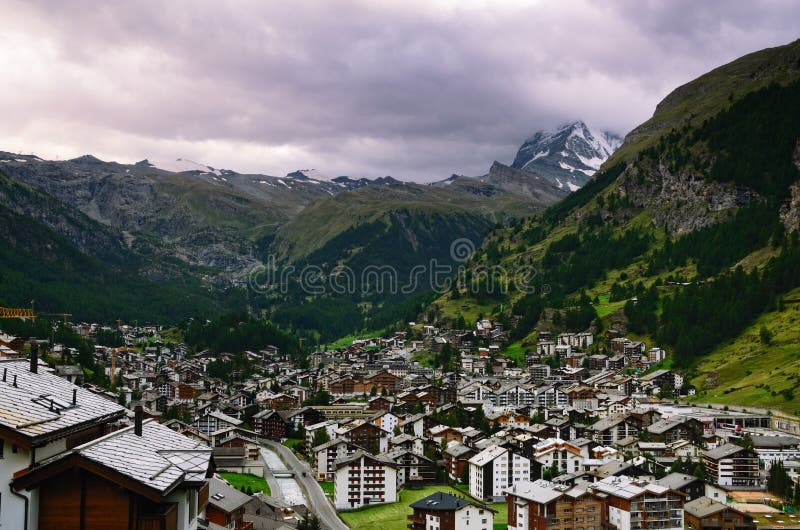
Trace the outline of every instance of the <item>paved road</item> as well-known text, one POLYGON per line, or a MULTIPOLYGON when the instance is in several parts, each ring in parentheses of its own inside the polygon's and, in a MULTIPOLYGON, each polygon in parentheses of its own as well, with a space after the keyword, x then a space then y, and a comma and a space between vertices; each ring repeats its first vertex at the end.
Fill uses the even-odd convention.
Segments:
POLYGON ((295 471, 295 479, 303 488, 307 500, 310 504, 309 508, 316 514, 324 527, 330 530, 349 530, 348 526, 342 521, 317 482, 313 477, 308 463, 300 462, 290 449, 280 444, 270 441, 264 441, 266 445, 277 452, 289 469, 295 471), (305 471, 306 476, 302 476, 305 471))

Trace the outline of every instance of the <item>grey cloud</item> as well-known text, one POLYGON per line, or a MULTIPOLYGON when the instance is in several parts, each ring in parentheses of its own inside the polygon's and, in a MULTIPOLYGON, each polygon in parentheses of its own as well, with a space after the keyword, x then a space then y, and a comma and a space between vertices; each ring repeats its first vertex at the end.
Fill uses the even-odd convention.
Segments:
POLYGON ((33 74, 12 76, 0 98, 0 109, 18 133, 0 135, 1 147, 65 156, 93 152, 128 162, 152 155, 193 157, 216 166, 278 174, 300 167, 315 167, 331 173, 431 180, 456 173, 479 174, 495 159, 510 161, 522 140, 536 130, 581 117, 593 125, 623 133, 650 116, 656 103, 675 86, 744 53, 793 40, 800 8, 794 2, 551 2, 490 2, 479 8, 463 2, 212 2, 179 0, 167 2, 110 2, 94 6, 52 1, 14 4, 7 10, 14 33, 0 38, 0 67, 31 68, 33 74))

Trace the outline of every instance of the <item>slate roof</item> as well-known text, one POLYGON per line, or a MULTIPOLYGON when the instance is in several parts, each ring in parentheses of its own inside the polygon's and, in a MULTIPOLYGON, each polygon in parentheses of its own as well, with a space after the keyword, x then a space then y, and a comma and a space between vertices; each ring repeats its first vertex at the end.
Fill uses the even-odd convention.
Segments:
POLYGON ((660 420, 647 427, 647 431, 654 434, 662 434, 670 430, 687 422, 688 418, 681 416, 676 416, 669 418, 660 420))
POLYGON ((38 373, 30 372, 28 360, 22 361, 0 361, 0 374, 4 375, 4 382, 0 378, 0 426, 6 427, 34 440, 59 437, 60 431, 67 431, 79 426, 105 422, 124 417, 126 409, 91 392, 75 385, 58 376, 40 369, 38 373), (73 392, 75 392, 76 404, 72 406, 73 392))
POLYGON ((627 499, 631 499, 639 496, 647 492, 653 494, 660 495, 670 490, 668 488, 659 484, 647 483, 625 475, 617 477, 609 477, 594 483, 589 486, 592 489, 618 497, 627 499))
POLYGON ((479 506, 463 498, 456 497, 450 494, 438 491, 432 494, 411 504, 411 508, 434 511, 455 511, 470 505, 479 506))
POLYGON ((214 477, 209 480, 209 495, 208 502, 227 513, 231 513, 245 505, 252 500, 252 497, 230 486, 220 479, 214 477))
POLYGON ((547 504, 561 497, 565 493, 565 488, 552 482, 541 479, 535 481, 523 480, 516 481, 506 492, 525 499, 541 504, 547 504))
POLYGON ((726 443, 711 450, 706 451, 705 450, 703 454, 709 458, 715 460, 723 459, 731 456, 746 449, 735 444, 730 443, 726 443))
POLYGON ((217 419, 235 426, 241 425, 244 422, 219 411, 215 411, 211 411, 208 415, 217 419))
POLYGON ((704 496, 703 496, 684 504, 684 511, 693 516, 699 518, 703 518, 715 514, 724 510, 729 507, 721 503, 704 496))
POLYGON ((667 475, 655 481, 658 484, 667 487, 671 489, 678 490, 696 481, 700 481, 702 480, 694 476, 675 472, 667 475))
POLYGON ((460 443, 455 443, 457 444, 452 444, 447 447, 444 452, 449 455, 455 457, 459 457, 474 450, 469 447, 460 443))
POLYGON ((396 467, 396 463, 384 457, 373 455, 362 450, 359 450, 349 456, 345 456, 334 461, 336 467, 342 466, 361 459, 362 457, 368 460, 391 467, 396 467))
POLYGON ((507 449, 496 445, 490 445, 470 459, 469 463, 474 465, 483 466, 506 453, 507 449))
POLYGON ((152 420, 143 422, 142 436, 136 435, 132 427, 113 433, 73 449, 74 453, 118 472, 140 483, 163 493, 168 492, 182 481, 198 482, 204 480, 210 463, 211 449, 152 420))

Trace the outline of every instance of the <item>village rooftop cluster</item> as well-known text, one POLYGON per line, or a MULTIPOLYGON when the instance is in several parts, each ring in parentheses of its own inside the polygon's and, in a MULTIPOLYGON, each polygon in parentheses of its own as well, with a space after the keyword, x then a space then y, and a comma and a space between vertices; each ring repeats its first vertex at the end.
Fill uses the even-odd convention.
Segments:
MULTIPOLYGON (((4 528, 307 528, 312 513, 321 527, 344 528, 333 508, 347 521, 348 510, 373 509, 400 501, 400 492, 435 486, 447 488, 411 503, 406 524, 410 530, 494 530, 499 503, 505 504, 507 530, 562 530, 720 528, 735 530, 800 527, 794 514, 783 513, 775 476, 786 476, 793 486, 800 463, 799 423, 793 418, 768 411, 682 405, 678 399, 694 392, 679 373, 660 367, 667 353, 611 332, 598 338, 591 332, 551 335, 544 330, 519 366, 499 353, 506 338, 500 325, 483 319, 467 330, 444 330, 424 325, 419 339, 402 332, 311 353, 305 368, 274 345, 244 352, 254 375, 233 374, 226 380, 208 375, 209 363, 232 358, 233 352, 198 351, 164 340, 157 326, 119 326, 126 345, 118 348, 95 347, 93 356, 115 382, 115 392, 85 383, 85 372, 78 366, 59 362, 70 357, 63 345, 0 334, 0 474, 0 524, 4 528), (218 474, 226 472, 264 476, 273 495, 235 489, 218 474), (294 503, 279 481, 294 480, 304 495, 294 503), (444 368, 429 361, 446 352, 453 357, 444 368), (270 464, 267 452, 280 457, 280 467, 270 464), (316 498, 324 486, 330 495, 316 498)), ((83 336, 92 337, 99 325, 72 325, 83 336)))

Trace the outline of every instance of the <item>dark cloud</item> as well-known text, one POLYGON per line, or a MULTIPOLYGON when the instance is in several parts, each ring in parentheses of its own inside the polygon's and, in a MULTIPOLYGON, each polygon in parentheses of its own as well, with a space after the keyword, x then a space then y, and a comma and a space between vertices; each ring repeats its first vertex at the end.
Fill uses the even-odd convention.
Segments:
POLYGON ((744 53, 794 40, 800 5, 795 2, 708 1, 532 2, 396 1, 174 2, 112 2, 95 5, 58 2, 10 2, 3 11, 7 30, 0 34, 0 63, 5 85, 0 97, 5 132, 0 135, 0 149, 22 150, 50 157, 70 157, 87 152, 122 161, 184 157, 239 170, 281 174, 299 167, 316 167, 329 173, 429 180, 454 173, 479 174, 495 159, 510 161, 520 141, 536 130, 580 118, 594 126, 624 133, 651 115, 656 103, 676 86, 744 53))

